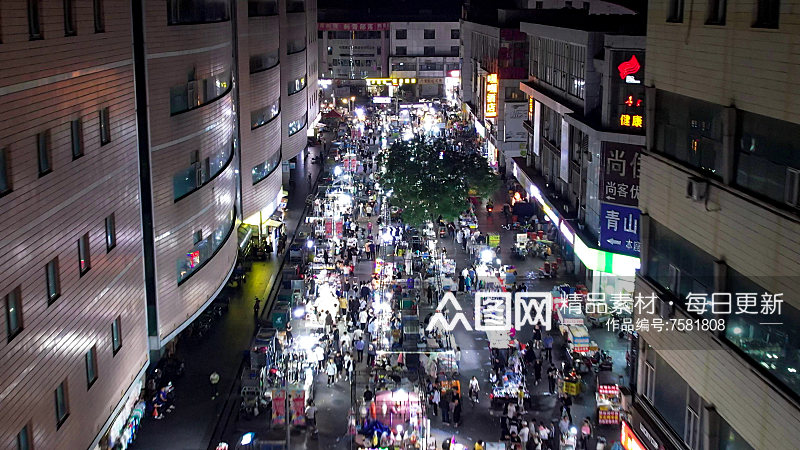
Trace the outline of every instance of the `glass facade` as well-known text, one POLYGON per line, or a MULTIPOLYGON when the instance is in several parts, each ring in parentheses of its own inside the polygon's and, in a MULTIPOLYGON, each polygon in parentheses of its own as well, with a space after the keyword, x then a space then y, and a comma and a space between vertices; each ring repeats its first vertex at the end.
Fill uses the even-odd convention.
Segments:
POLYGON ((279 61, 279 55, 277 51, 268 53, 255 55, 251 55, 249 62, 249 69, 251 74, 256 73, 267 70, 274 67, 278 65, 279 61))
POLYGON ((208 23, 226 21, 230 19, 230 11, 229 0, 168 0, 167 4, 168 12, 168 25, 175 25, 208 23))
POLYGON ((173 179, 174 199, 176 201, 188 195, 206 184, 227 167, 233 156, 231 148, 232 144, 228 143, 219 150, 207 158, 203 162, 199 161, 174 175, 173 179))
POLYGON ((216 227, 210 236, 197 242, 185 255, 177 260, 177 282, 180 284, 189 278, 193 273, 201 268, 207 261, 211 259, 227 240, 235 226, 235 214, 232 209, 216 227))
POLYGON ((537 79, 571 95, 584 100, 585 94, 586 47, 541 37, 530 37, 529 66, 530 74, 537 79))
POLYGON ((282 154, 280 150, 278 152, 269 158, 264 162, 252 168, 252 184, 254 185, 266 178, 279 166, 281 162, 282 154))
POLYGON ((193 80, 183 85, 170 88, 170 111, 172 115, 177 114, 197 108, 214 101, 228 93, 232 87, 231 78, 231 73, 229 69, 204 79, 193 80))
POLYGON ((719 176, 722 169, 722 121, 724 110, 721 106, 663 91, 657 91, 655 138, 655 150, 672 158, 711 175, 719 176))
POLYGON ((307 113, 304 113, 302 117, 296 120, 290 122, 288 126, 288 135, 291 136, 297 133, 303 129, 307 123, 307 113))
POLYGON ((306 87, 307 82, 306 75, 298 78, 294 80, 288 82, 288 94, 291 95, 301 91, 306 87))
POLYGON ((689 293, 702 294, 711 294, 714 290, 714 258, 678 235, 668 228, 651 219, 648 239, 649 245, 646 275, 662 287, 671 292, 679 299, 684 299, 689 293))
POLYGON ((274 119, 280 112, 280 98, 272 104, 258 110, 251 112, 251 129, 255 129, 259 127, 264 125, 274 119))

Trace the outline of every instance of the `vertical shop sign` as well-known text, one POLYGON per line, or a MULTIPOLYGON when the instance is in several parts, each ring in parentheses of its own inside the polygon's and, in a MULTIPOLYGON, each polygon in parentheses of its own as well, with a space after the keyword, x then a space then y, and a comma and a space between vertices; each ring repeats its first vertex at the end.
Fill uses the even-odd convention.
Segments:
POLYGON ((302 390, 291 390, 291 401, 292 423, 293 426, 306 426, 305 409, 305 392, 302 390))
POLYGON ((615 205, 607 203, 601 202, 600 233, 600 247, 614 252, 627 254, 640 255, 640 239, 639 235, 640 213, 639 209, 626 206, 615 205))
POLYGON ((639 195, 639 174, 641 147, 633 145, 609 142, 602 142, 601 147, 602 154, 600 184, 600 201, 630 206, 637 206, 639 195))
POLYGON ((498 97, 499 85, 498 74, 488 74, 486 77, 486 103, 484 116, 487 118, 496 118, 497 116, 498 97))
POLYGON ((645 56, 643 51, 613 51, 611 59, 612 69, 615 73, 611 78, 610 101, 610 116, 611 126, 617 129, 641 133, 645 132, 645 88, 642 82, 645 73, 644 66, 645 56))
POLYGON ((342 220, 338 220, 335 222, 336 238, 341 239, 343 238, 343 222, 342 220))
POLYGON ((333 238, 333 220, 331 219, 325 219, 324 225, 325 233, 326 238, 331 239, 333 238))

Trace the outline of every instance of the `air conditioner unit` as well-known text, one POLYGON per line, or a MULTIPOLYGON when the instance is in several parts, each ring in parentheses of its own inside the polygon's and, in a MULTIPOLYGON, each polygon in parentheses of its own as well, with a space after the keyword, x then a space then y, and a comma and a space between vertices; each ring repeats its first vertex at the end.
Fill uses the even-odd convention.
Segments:
POLYGON ((707 195, 708 187, 708 181, 701 178, 695 177, 691 177, 687 180, 686 191, 686 197, 690 198, 694 201, 702 201, 706 199, 707 195))

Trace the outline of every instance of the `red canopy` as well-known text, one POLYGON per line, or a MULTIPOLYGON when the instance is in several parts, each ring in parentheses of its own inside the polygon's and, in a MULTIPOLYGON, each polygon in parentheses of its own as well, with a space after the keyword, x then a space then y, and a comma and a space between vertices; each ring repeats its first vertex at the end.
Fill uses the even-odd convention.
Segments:
POLYGON ((332 109, 327 112, 326 112, 321 116, 324 118, 332 118, 341 119, 342 117, 339 113, 332 109))

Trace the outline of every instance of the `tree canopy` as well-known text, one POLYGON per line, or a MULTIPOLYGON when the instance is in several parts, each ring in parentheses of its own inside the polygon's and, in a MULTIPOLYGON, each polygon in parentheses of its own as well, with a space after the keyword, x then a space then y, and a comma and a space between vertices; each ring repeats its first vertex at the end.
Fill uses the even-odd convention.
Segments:
POLYGON ((470 195, 486 198, 498 188, 499 182, 497 175, 492 171, 486 158, 473 149, 460 148, 449 145, 442 139, 432 140, 416 138, 409 141, 398 141, 381 154, 381 162, 384 168, 380 181, 381 187, 386 191, 392 190, 391 205, 401 208, 404 221, 411 225, 420 225, 441 215, 446 220, 453 221, 467 208, 470 195))

